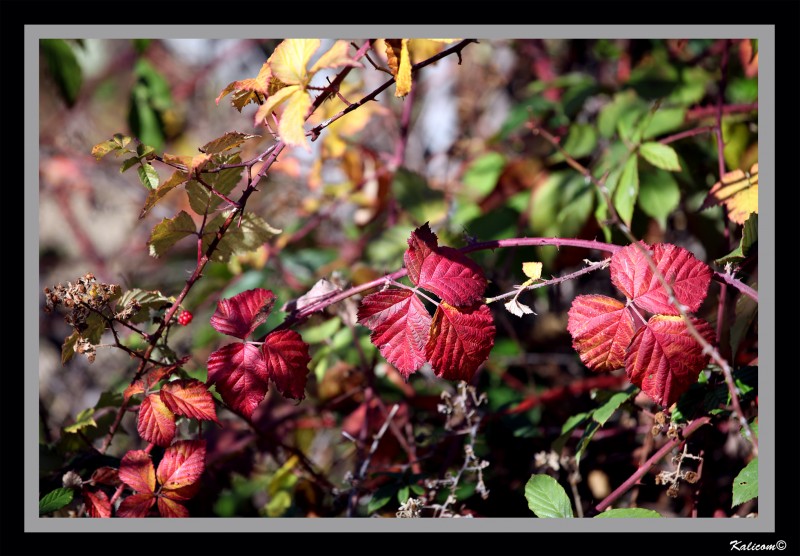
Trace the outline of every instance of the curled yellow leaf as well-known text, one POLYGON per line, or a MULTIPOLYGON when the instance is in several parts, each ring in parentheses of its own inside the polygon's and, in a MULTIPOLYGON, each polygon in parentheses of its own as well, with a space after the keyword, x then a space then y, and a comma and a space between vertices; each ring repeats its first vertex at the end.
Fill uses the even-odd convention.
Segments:
POLYGON ((281 42, 270 57, 269 62, 273 75, 288 85, 299 85, 304 86, 308 83, 309 77, 307 65, 311 57, 320 46, 321 42, 319 39, 287 39, 281 42))
POLYGON ((541 275, 543 264, 542 262, 525 262, 522 266, 523 271, 526 276, 533 281, 541 279, 541 275))
POLYGON ((307 96, 298 85, 292 85, 281 89, 274 94, 268 97, 262 105, 258 109, 254 117, 255 125, 257 125, 269 116, 275 108, 284 102, 296 93, 301 96, 307 96))
POLYGON ((408 39, 402 39, 399 63, 395 79, 396 83, 395 97, 404 97, 410 92, 412 84, 411 67, 410 57, 408 49, 408 39))
POLYGON ((332 48, 322 55, 315 63, 308 74, 312 75, 324 68, 334 68, 350 66, 351 67, 364 67, 360 63, 350 57, 348 54, 349 45, 346 41, 340 40, 334 44, 332 48))
POLYGON ((281 138, 288 146, 301 146, 310 152, 310 145, 305 135, 305 131, 303 125, 312 103, 311 97, 303 91, 298 91, 297 94, 290 95, 289 101, 281 116, 278 131, 281 138))

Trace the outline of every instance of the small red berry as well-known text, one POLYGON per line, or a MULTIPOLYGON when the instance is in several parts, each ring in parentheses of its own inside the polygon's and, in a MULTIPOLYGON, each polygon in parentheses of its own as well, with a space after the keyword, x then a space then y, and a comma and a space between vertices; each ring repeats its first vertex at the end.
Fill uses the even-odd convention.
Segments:
POLYGON ((188 311, 183 311, 178 317, 178 323, 182 326, 186 326, 192 321, 193 317, 192 313, 188 311))

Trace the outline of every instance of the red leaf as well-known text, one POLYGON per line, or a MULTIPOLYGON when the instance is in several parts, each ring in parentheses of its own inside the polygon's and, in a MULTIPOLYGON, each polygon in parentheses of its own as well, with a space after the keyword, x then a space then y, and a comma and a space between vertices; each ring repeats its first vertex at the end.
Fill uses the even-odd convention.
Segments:
POLYGON ((205 466, 206 444, 204 440, 185 440, 177 442, 166 450, 157 470, 157 478, 163 490, 172 490, 181 488, 195 483, 203 473, 205 466))
POLYGON ((94 482, 95 485, 102 484, 112 486, 118 486, 120 482, 118 471, 119 470, 106 466, 97 469, 93 472, 90 480, 94 482))
MULTIPOLYGON (((670 302, 666 291, 652 271, 644 254, 634 243, 616 252, 612 257, 610 268, 612 282, 629 298, 644 310, 655 313, 678 315, 679 311, 670 302)), ((652 258, 663 277, 671 285, 677 300, 691 312, 696 311, 705 299, 712 274, 710 267, 697 259, 687 250, 671 244, 656 244, 651 253, 652 258)), ((642 247, 647 248, 644 243, 639 243, 642 247)))
POLYGON ((290 330, 283 330, 270 333, 266 338, 261 348, 266 365, 266 372, 273 381, 280 392, 286 397, 297 399, 303 399, 308 372, 308 365, 311 359, 309 353, 309 347, 297 332, 290 330))
POLYGON ((111 518, 112 508, 108 496, 101 489, 93 492, 84 486, 82 492, 88 515, 93 518, 111 518))
POLYGON ((460 309, 443 302, 437 309, 432 321, 426 352, 428 360, 439 377, 451 380, 470 380, 478 368, 488 357, 494 343, 495 329, 491 312, 485 304, 460 309))
POLYGON ((228 299, 221 299, 214 314, 210 321, 212 326, 221 333, 243 339, 250 335, 258 326, 266 320, 275 302, 275 296, 271 291, 260 288, 256 288, 242 292, 228 299))
POLYGON ((469 306, 481 301, 487 282, 480 267, 457 250, 449 247, 439 247, 437 238, 427 223, 412 232, 404 258, 410 280, 416 285, 434 293, 451 306, 469 306))
POLYGON ((142 493, 129 496, 122 501, 116 513, 117 517, 130 518, 142 518, 147 516, 155 501, 155 496, 151 493, 142 493))
POLYGON ((165 497, 158 497, 158 508, 161 516, 167 518, 184 518, 189 517, 188 509, 180 503, 165 497))
POLYGON ((153 494, 156 484, 155 471, 149 454, 142 450, 137 450, 133 451, 128 451, 122 459, 119 470, 119 479, 131 488, 136 492, 153 494))
POLYGON ((175 435, 176 431, 175 416, 164 403, 158 394, 149 394, 142 402, 140 406, 137 427, 138 432, 143 439, 147 441, 163 447, 169 446, 175 435))
POLYGON ((194 497, 200 489, 201 484, 199 481, 186 486, 174 489, 162 490, 161 495, 175 501, 187 501, 194 497))
POLYGON ((204 383, 194 379, 185 379, 171 382, 163 386, 160 391, 161 398, 167 408, 177 415, 181 415, 200 420, 209 420, 219 423, 217 418, 213 398, 204 383))
POLYGON ((268 377, 265 359, 259 347, 252 344, 240 343, 233 343, 227 345, 211 354, 208 359, 208 383, 216 385, 217 390, 226 404, 236 411, 249 418, 264 398, 268 388, 268 377))
MULTIPOLYGON (((625 359, 626 372, 630 381, 640 387, 649 396, 660 405, 668 407, 678 399, 697 379, 701 370, 708 364, 709 355, 703 353, 702 347, 688 331, 682 317, 670 315, 654 315, 634 336, 625 359)), ((703 320, 692 318, 691 322, 709 343, 713 343, 715 334, 710 325, 703 320)))
POLYGON ((162 379, 170 374, 189 360, 189 356, 185 356, 173 364, 167 366, 155 368, 147 373, 144 378, 136 381, 125 389, 123 396, 126 401, 133 395, 143 393, 153 387, 162 379))
POLYGON ((382 355, 401 372, 406 379, 426 362, 425 348, 431 323, 431 318, 425 307, 415 294, 411 290, 390 289, 372 294, 364 298, 358 310, 358 322, 372 330, 371 339, 372 343, 379 348, 382 355))
POLYGON ((634 323, 629 309, 620 301, 601 295, 583 295, 575 298, 569 311, 567 328, 573 339, 573 347, 579 354, 582 362, 593 371, 610 371, 624 366, 625 351, 634 334, 634 323))

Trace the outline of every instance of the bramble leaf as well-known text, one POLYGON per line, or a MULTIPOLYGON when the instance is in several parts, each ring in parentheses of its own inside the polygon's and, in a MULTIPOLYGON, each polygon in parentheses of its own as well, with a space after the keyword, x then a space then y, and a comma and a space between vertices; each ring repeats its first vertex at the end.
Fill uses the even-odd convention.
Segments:
POLYGON ((139 219, 142 219, 166 194, 179 185, 187 181, 189 176, 185 173, 177 169, 168 180, 155 189, 151 189, 149 192, 144 205, 139 215, 139 219))
POLYGON ((306 85, 309 78, 307 65, 315 51, 320 47, 321 43, 320 39, 285 39, 275 49, 269 60, 272 74, 287 85, 306 85))
POLYGON ((92 491, 84 486, 82 490, 82 493, 88 515, 93 518, 111 518, 112 508, 108 496, 101 490, 92 491))
POLYGON ((613 194, 613 204, 620 218, 630 227, 633 214, 634 208, 639 192, 638 156, 632 154, 625 164, 613 194))
POLYGON ((358 322, 370 329, 372 343, 379 348, 381 354, 407 378, 426 362, 425 348, 431 323, 431 318, 423 304, 411 290, 390 289, 372 294, 364 298, 358 310, 358 322))
POLYGON ((146 517, 156 500, 154 494, 145 492, 126 497, 121 503, 116 513, 117 517, 132 518, 141 518, 146 517))
POLYGON ((197 482, 205 468, 206 444, 204 440, 181 440, 167 448, 157 470, 157 478, 162 487, 162 491, 167 491, 181 489, 197 482))
POLYGON ((742 225, 752 213, 758 213, 758 163, 754 163, 748 174, 739 169, 723 174, 721 181, 716 183, 710 190, 706 199, 701 208, 707 208, 714 205, 725 204, 728 211, 728 215, 731 220, 742 225))
POLYGON ((211 354, 208 359, 208 384, 215 384, 217 390, 227 405, 249 418, 258 405, 263 401, 268 389, 268 377, 265 360, 261 351, 257 346, 245 343, 234 343, 227 345, 211 354))
MULTIPOLYGON (((626 374, 631 382, 639 387, 658 404, 668 408, 674 402, 697 381, 700 372, 708 363, 710 354, 704 354, 701 346, 689 332, 681 316, 671 315, 655 315, 635 333, 625 359, 626 374)), ((710 343, 714 342, 715 334, 710 325, 702 319, 692 318, 691 321, 703 338, 710 343)))
POLYGON ((163 447, 169 446, 175 435, 176 431, 175 416, 164 403, 159 395, 155 394, 149 394, 142 402, 139 409, 139 413, 137 425, 137 429, 141 437, 147 441, 163 447))
POLYGON ((278 390, 286 397, 303 400, 308 371, 308 365, 311 359, 309 353, 309 347, 298 333, 292 330, 281 330, 270 333, 266 338, 262 347, 262 352, 266 365, 267 376, 274 382, 278 390))
POLYGON ((157 500, 158 509, 161 516, 165 518, 184 518, 190 516, 188 509, 184 505, 165 496, 160 496, 157 500))
POLYGON ((201 153, 212 154, 217 154, 233 148, 237 147, 246 141, 261 136, 257 135, 247 134, 235 131, 231 131, 207 143, 199 149, 201 153))
POLYGON ((153 228, 150 238, 148 242, 150 255, 157 258, 162 255, 176 243, 184 238, 197 233, 196 226, 190 215, 182 209, 176 216, 171 219, 165 218, 153 228))
POLYGON ((601 295, 582 295, 575 298, 569 311, 567 328, 573 339, 573 347, 579 354, 582 362, 593 371, 610 371, 624 366, 625 351, 634 335, 634 323, 629 309, 620 301, 601 295))
POLYGON ((416 285, 433 293, 452 306, 469 306, 482 300, 482 296, 487 284, 482 270, 477 264, 455 249, 448 247, 439 247, 437 238, 427 223, 412 232, 404 258, 410 280, 416 285))
POLYGON ((593 517, 596 518, 659 518, 664 517, 656 511, 643 508, 617 508, 613 509, 609 509, 593 517))
POLYGON ((739 473, 734 480, 732 491, 733 493, 731 506, 734 507, 752 499, 758 497, 758 458, 756 457, 749 462, 739 473))
POLYGON ((243 339, 249 336, 261 323, 265 322, 275 302, 275 296, 271 291, 261 288, 247 290, 227 299, 220 299, 217 308, 210 321, 213 328, 221 333, 243 339))
MULTIPOLYGON (((217 248, 210 256, 211 261, 228 262, 234 254, 244 254, 255 250, 264 244, 273 235, 281 232, 281 230, 274 228, 258 215, 248 211, 241 220, 241 225, 236 222, 228 228, 222 240, 217 244, 217 248)), ((206 251, 230 213, 227 211, 216 215, 206 226, 203 236, 202 249, 206 251)))
POLYGON ((143 450, 136 450, 127 452, 121 461, 119 471, 119 479, 135 491, 141 493, 147 493, 152 494, 155 490, 156 484, 155 471, 153 467, 150 455, 143 450))
POLYGON ((216 99, 217 106, 220 100, 230 93, 233 93, 232 98, 232 104, 240 113, 244 106, 251 102, 258 103, 260 98, 266 97, 268 93, 271 76, 271 70, 268 62, 264 62, 256 78, 251 78, 230 83, 223 90, 216 99))
POLYGON ((189 360, 189 356, 185 356, 173 364, 156 368, 147 372, 143 378, 137 380, 126 388, 123 393, 123 399, 127 401, 132 396, 148 391, 161 380, 169 375, 189 360))
MULTIPOLYGON (((650 268, 643 249, 648 249, 644 242, 639 245, 631 244, 621 249, 612 256, 610 271, 612 283, 639 307, 649 312, 673 315, 681 314, 670 301, 667 292, 650 268)), ((688 311, 693 312, 698 309, 706 297, 712 274, 710 267, 697 259, 687 250, 668 243, 659 243, 653 247, 651 257, 667 283, 671 285, 678 302, 686 306, 688 311)))
POLYGON ((204 383, 194 379, 185 379, 167 383, 160 390, 160 396, 167 408, 177 415, 181 415, 200 420, 209 420, 219 423, 216 414, 213 398, 204 383))
POLYGON ((438 376, 445 379, 470 381, 477 369, 488 357, 494 344, 495 330, 491 313, 487 305, 479 304, 469 307, 455 308, 442 301, 433 318, 431 324, 428 342, 426 346, 426 356, 438 376))
POLYGON ((138 175, 141 182, 148 190, 154 190, 158 188, 160 179, 157 170, 149 163, 144 162, 137 170, 138 175))
POLYGON ((538 518, 574 518, 570 501, 563 487, 553 478, 548 475, 540 474, 531 476, 525 487, 525 495, 530 509, 538 518))
POLYGON ((655 142, 645 142, 639 146, 639 152, 643 158, 653 165, 664 170, 680 172, 681 168, 676 151, 671 146, 655 142))
POLYGON ((62 508, 72 501, 74 494, 73 489, 61 487, 53 490, 44 496, 39 500, 39 515, 47 514, 62 508))

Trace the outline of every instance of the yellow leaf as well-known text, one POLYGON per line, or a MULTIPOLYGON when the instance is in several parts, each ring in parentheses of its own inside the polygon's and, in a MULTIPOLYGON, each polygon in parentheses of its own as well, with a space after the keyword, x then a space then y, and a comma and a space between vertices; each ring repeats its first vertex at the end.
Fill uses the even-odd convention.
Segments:
POLYGON ((711 189, 703 205, 704 208, 715 205, 726 204, 730 220, 743 225, 751 213, 758 213, 758 162, 751 167, 749 174, 739 169, 724 174, 721 181, 716 183, 711 189))
POLYGON ((526 276, 532 280, 539 280, 541 277, 543 262, 525 262, 522 266, 523 271, 526 276))
POLYGON ((411 56, 412 62, 416 64, 429 58, 437 54, 443 49, 445 44, 450 44, 459 39, 411 39, 409 42, 409 49, 411 56))
POLYGON ((236 91, 243 94, 238 94, 235 99, 238 110, 239 109, 250 102, 257 102, 258 98, 257 93, 264 97, 268 95, 268 88, 271 77, 271 72, 269 62, 265 62, 262 66, 256 78, 251 78, 230 83, 220 94, 216 100, 216 104, 229 93, 236 91))
POLYGON ((264 119, 268 118, 274 109, 294 94, 298 93, 305 96, 300 87, 296 85, 292 85, 281 89, 274 94, 268 97, 264 103, 259 107, 254 117, 255 125, 259 125, 264 119))
POLYGON ((269 61, 272 74, 283 82, 289 85, 298 85, 305 86, 308 82, 309 76, 307 70, 307 65, 311 57, 320 46, 320 39, 286 39, 280 43, 271 56, 269 61))
POLYGON ((402 39, 400 58, 396 78, 396 86, 395 97, 404 97, 410 92, 412 83, 410 58, 408 48, 408 39, 402 39))
POLYGON ((280 118, 278 131, 281 138, 288 146, 301 146, 310 152, 310 145, 306 138, 303 125, 312 103, 311 97, 302 91, 292 95, 280 118))
POLYGON ((348 56, 349 45, 346 41, 340 40, 334 44, 332 48, 322 55, 312 67, 309 73, 311 75, 324 68, 335 68, 348 66, 355 67, 364 67, 360 63, 348 56))

